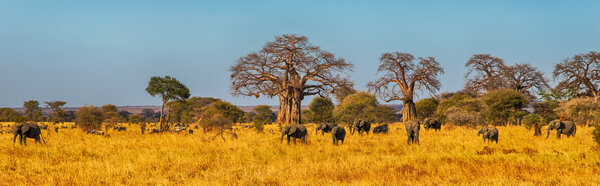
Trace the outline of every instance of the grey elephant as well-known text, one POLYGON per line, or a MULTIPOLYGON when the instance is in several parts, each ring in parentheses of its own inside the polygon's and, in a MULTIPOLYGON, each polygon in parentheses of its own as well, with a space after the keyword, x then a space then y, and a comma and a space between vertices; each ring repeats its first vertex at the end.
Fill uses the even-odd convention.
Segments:
POLYGON ((282 132, 281 139, 281 143, 283 140, 284 136, 288 135, 287 136, 287 141, 289 145, 290 141, 290 138, 293 138, 294 144, 296 144, 296 139, 300 139, 302 141, 300 142, 306 143, 306 137, 307 131, 306 127, 305 127, 301 125, 287 125, 289 126, 285 126, 282 132))
POLYGON ((331 130, 332 136, 332 140, 334 145, 338 145, 338 141, 341 141, 341 145, 342 143, 343 145, 346 133, 345 128, 340 126, 336 126, 331 130))
POLYGON ((389 130, 389 128, 387 124, 386 124, 382 125, 381 125, 374 128, 373 129, 372 133, 375 134, 380 134, 378 133, 387 134, 389 130))
POLYGON ((434 129, 436 131, 441 130, 441 121, 437 119, 433 118, 426 118, 423 123, 425 129, 434 129))
POLYGON ((407 144, 414 143, 420 144, 419 143, 419 137, 420 125, 420 121, 409 121, 405 123, 405 125, 407 136, 407 144))
POLYGON ((488 141, 496 141, 494 142, 498 143, 499 132, 497 128, 495 127, 489 127, 485 126, 479 130, 477 134, 477 136, 482 135, 484 143, 485 142, 487 138, 488 141))
POLYGON ((362 135, 362 132, 366 132, 368 134, 370 130, 371 126, 371 124, 367 121, 361 120, 359 120, 355 122, 353 126, 352 134, 354 134, 355 131, 358 131, 359 135, 362 135))
POLYGON ((16 141, 17 136, 19 136, 19 140, 21 145, 26 145, 26 138, 34 138, 36 143, 40 143, 44 142, 45 143, 41 137, 41 129, 37 124, 31 123, 21 123, 19 124, 14 126, 13 131, 14 135, 13 140, 13 145, 16 141))
POLYGON ((326 133, 327 133, 331 132, 334 127, 338 125, 335 124, 327 123, 323 123, 319 124, 316 128, 316 133, 314 134, 318 134, 319 129, 320 130, 323 136, 325 132, 326 133))
POLYGON ((548 138, 551 130, 556 130, 557 132, 557 138, 560 138, 561 134, 563 134, 567 136, 568 137, 575 136, 576 132, 576 127, 575 123, 571 121, 566 121, 554 120, 549 123, 549 124, 547 132, 547 137, 545 138, 548 138))

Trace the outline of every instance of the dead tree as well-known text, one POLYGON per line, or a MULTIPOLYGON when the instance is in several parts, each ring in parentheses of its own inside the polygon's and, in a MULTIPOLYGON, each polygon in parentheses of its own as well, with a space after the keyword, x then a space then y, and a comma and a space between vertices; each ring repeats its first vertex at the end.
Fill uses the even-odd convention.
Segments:
POLYGON ((579 96, 592 96, 596 102, 600 97, 600 89, 599 85, 600 81, 600 52, 590 51, 589 53, 576 55, 571 58, 566 58, 563 62, 556 64, 553 73, 553 77, 560 82, 559 83, 556 88, 560 90, 565 90, 571 88, 575 88, 579 96))
POLYGON ((482 93, 484 91, 488 91, 500 89, 506 87, 504 83, 503 75, 503 71, 506 67, 502 59, 497 57, 492 56, 489 54, 476 54, 469 59, 465 65, 468 71, 465 75, 466 83, 464 89, 468 92, 476 94, 482 93))
POLYGON ((414 101, 415 91, 427 91, 432 94, 439 90, 441 84, 437 78, 440 74, 444 73, 443 69, 438 64, 433 57, 422 58, 418 57, 418 64, 413 63, 415 59, 411 54, 405 53, 396 52, 392 53, 384 53, 380 59, 380 63, 377 73, 383 73, 383 77, 369 83, 368 84, 369 91, 373 92, 388 102, 396 100, 403 101, 403 105, 402 114, 405 122, 417 117, 416 109, 414 101))
POLYGON ((322 95, 334 93, 335 87, 352 86, 352 82, 344 75, 351 70, 353 65, 347 62, 342 58, 337 57, 333 54, 322 50, 317 46, 312 45, 305 36, 291 35, 284 35, 275 37, 275 41, 268 42, 259 52, 254 52, 240 58, 236 62, 231 68, 232 93, 234 96, 241 95, 258 97, 262 95, 270 97, 278 96, 279 100, 279 113, 277 118, 277 122, 282 123, 301 123, 301 102, 305 96, 316 95, 322 95))

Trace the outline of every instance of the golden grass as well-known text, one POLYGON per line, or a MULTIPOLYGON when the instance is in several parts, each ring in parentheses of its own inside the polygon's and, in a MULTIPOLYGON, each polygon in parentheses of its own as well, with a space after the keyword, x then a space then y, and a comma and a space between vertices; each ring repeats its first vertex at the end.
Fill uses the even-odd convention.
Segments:
POLYGON ((347 135, 345 144, 338 146, 331 145, 331 135, 314 135, 314 126, 309 127, 308 144, 290 145, 279 143, 279 131, 272 135, 268 131, 272 128, 277 131, 276 126, 266 126, 265 133, 259 134, 250 129, 239 129, 237 141, 226 135, 226 142, 218 138, 212 141, 213 133, 205 134, 199 131, 192 135, 175 134, 141 135, 138 127, 129 127, 127 132, 108 131, 110 138, 87 134, 77 129, 61 129, 57 135, 52 129, 44 132, 47 145, 39 145, 30 140, 27 147, 12 144, 12 135, 6 134, 0 136, 0 184, 14 185, 19 184, 35 185, 39 184, 60 185, 96 185, 100 184, 151 185, 191 184, 198 185, 340 185, 424 184, 515 185, 519 184, 536 185, 595 185, 600 184, 600 150, 591 138, 591 128, 580 127, 575 138, 555 139, 553 134, 549 139, 532 136, 532 132, 520 127, 499 127, 500 135, 499 144, 484 144, 481 138, 476 136, 476 130, 459 127, 445 127, 439 132, 421 130, 421 145, 406 145, 406 135, 402 125, 393 124, 389 135, 347 135))

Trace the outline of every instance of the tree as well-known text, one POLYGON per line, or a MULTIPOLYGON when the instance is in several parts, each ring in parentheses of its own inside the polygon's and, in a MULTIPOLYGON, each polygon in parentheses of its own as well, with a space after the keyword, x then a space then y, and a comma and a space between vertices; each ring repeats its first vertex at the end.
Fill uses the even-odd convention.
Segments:
POLYGON ((358 93, 347 96, 342 103, 335 107, 334 112, 334 116, 338 122, 344 122, 348 124, 352 124, 355 120, 356 121, 360 119, 365 120, 373 119, 369 117, 369 111, 373 110, 379 104, 375 96, 366 92, 358 92, 358 93))
POLYGON ((553 73, 553 77, 559 82, 556 88, 560 90, 565 89, 575 88, 579 96, 589 96, 594 97, 594 101, 600 100, 600 52, 591 51, 586 54, 578 54, 571 58, 567 58, 562 62, 555 65, 553 73))
POLYGON ((324 95, 333 93, 336 87, 352 87, 351 81, 344 74, 352 70, 352 64, 348 63, 342 58, 337 57, 333 54, 323 50, 309 42, 307 37, 295 35, 284 35, 275 37, 275 41, 269 42, 264 46, 260 52, 254 52, 238 59, 235 64, 231 68, 232 94, 236 96, 241 95, 258 97, 262 95, 270 97, 278 96, 279 100, 279 111, 277 122, 282 123, 301 123, 301 102, 305 96, 316 95, 324 95))
POLYGON ((14 109, 10 108, 0 108, 0 122, 16 122, 21 119, 22 116, 16 111, 14 109))
POLYGON ((310 122, 318 123, 329 122, 333 122, 333 115, 334 105, 330 98, 327 98, 318 96, 313 98, 313 99, 309 105, 309 109, 311 113, 310 122))
POLYGON ((51 108, 52 112, 52 114, 51 121, 55 123, 65 122, 67 118, 67 114, 65 110, 60 107, 64 106, 67 102, 63 101, 51 101, 49 102, 45 102, 46 105, 51 108))
POLYGON ((525 116, 523 120, 523 124, 529 129, 529 128, 533 128, 534 130, 534 136, 539 136, 542 134, 541 131, 542 126, 546 124, 546 123, 542 116, 538 114, 529 114, 525 116))
POLYGON ((543 75, 541 71, 529 64, 525 63, 521 63, 510 66, 506 66, 504 70, 504 76, 506 80, 506 87, 528 96, 529 97, 533 97, 535 94, 531 92, 531 88, 536 88, 539 93, 549 88, 548 81, 543 75))
POLYGON ((357 93, 357 92, 353 87, 349 86, 344 86, 342 87, 337 87, 334 91, 334 96, 337 102, 338 103, 339 103, 343 102, 344 98, 345 98, 350 95, 357 93))
POLYGON ((240 108, 228 102, 219 100, 212 103, 208 106, 203 108, 203 112, 199 121, 205 130, 208 129, 212 129, 216 127, 222 129, 227 127, 234 123, 240 122, 243 119, 244 113, 240 108))
POLYGON ((156 115, 154 110, 147 108, 143 109, 142 108, 141 114, 143 117, 144 121, 148 122, 155 121, 154 118, 155 120, 155 115, 156 115))
POLYGON ((380 96, 387 102, 396 100, 403 101, 403 106, 402 115, 405 122, 413 119, 417 117, 416 108, 414 102, 415 91, 427 91, 432 94, 439 90, 441 85, 437 77, 444 72, 437 61, 432 57, 423 58, 421 57, 418 58, 418 64, 413 63, 415 59, 412 54, 395 52, 393 53, 383 53, 380 59, 380 64, 376 73, 384 73, 382 77, 368 84, 369 91, 372 91, 380 96))
POLYGON ((492 56, 489 54, 476 54, 469 59, 465 65, 468 71, 465 75, 466 82, 465 87, 465 91, 470 92, 476 94, 482 93, 484 91, 490 91, 500 89, 506 86, 503 77, 503 71, 506 67, 502 59, 497 57, 492 56))
POLYGON ((272 112, 269 105, 258 105, 253 109, 255 114, 253 118, 254 127, 258 132, 262 132, 264 128, 264 124, 269 124, 272 122, 270 117, 272 112))
POLYGON ((574 99, 560 103, 558 108, 556 109, 557 113, 562 119, 574 121, 577 124, 588 126, 592 125, 592 124, 600 122, 600 104, 593 101, 593 98, 576 98, 574 99))
POLYGON ((111 126, 121 121, 121 118, 118 112, 118 110, 116 106, 111 104, 106 104, 108 105, 103 105, 101 108, 102 114, 104 118, 103 121, 107 122, 111 126))
POLYGON ((42 109, 39 105, 39 102, 35 100, 31 100, 24 102, 24 114, 29 121, 39 121, 39 117, 40 119, 43 114, 42 111, 42 109))
POLYGON ((513 90, 507 89, 503 89, 499 90, 491 91, 482 97, 482 100, 485 105, 485 113, 489 123, 496 125, 504 125, 508 124, 511 118, 520 118, 524 113, 522 109, 528 104, 528 100, 523 97, 523 95, 513 90))
POLYGON ((486 124, 485 117, 483 113, 483 105, 479 99, 474 98, 468 94, 462 93, 451 93, 446 96, 440 96, 442 97, 446 97, 446 99, 442 99, 439 103, 436 112, 436 116, 440 119, 445 123, 451 123, 457 125, 466 125, 471 127, 475 127, 478 125, 486 124))
POLYGON ((131 114, 129 111, 125 110, 119 110, 118 113, 119 117, 121 120, 122 121, 129 121, 131 114))
POLYGON ((376 105, 378 106, 367 108, 368 117, 370 121, 378 123, 389 122, 393 122, 398 120, 396 116, 397 109, 391 106, 387 105, 376 105))
POLYGON ((427 99, 422 99, 420 100, 415 103, 417 115, 420 120, 430 117, 432 117, 435 113, 437 109, 439 102, 438 100, 431 98, 425 98, 427 99))
POLYGON ((77 110, 76 115, 75 124, 80 128, 85 131, 90 130, 98 130, 101 128, 104 118, 101 110, 93 106, 84 106, 77 110))
POLYGON ((167 103, 172 100, 184 100, 190 98, 190 92, 188 88, 176 79, 169 76, 161 77, 154 76, 149 80, 146 90, 149 94, 154 97, 158 95, 162 98, 162 102, 159 122, 161 130, 168 130, 169 126, 167 125, 163 125, 163 119, 165 107, 167 103))

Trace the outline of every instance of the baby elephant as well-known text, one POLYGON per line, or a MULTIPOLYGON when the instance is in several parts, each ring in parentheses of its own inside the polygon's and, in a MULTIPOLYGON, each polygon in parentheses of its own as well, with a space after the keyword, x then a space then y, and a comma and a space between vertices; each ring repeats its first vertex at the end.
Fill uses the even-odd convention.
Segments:
POLYGON ((426 118, 424 121, 424 128, 427 129, 435 129, 433 130, 437 131, 441 129, 441 121, 437 119, 431 118, 426 118))
POLYGON ((498 129, 495 127, 483 127, 478 131, 477 136, 482 135, 484 142, 488 139, 488 141, 495 141, 497 145, 498 141, 498 129))
POLYGON ((387 124, 383 124, 385 125, 376 126, 378 127, 373 128, 372 133, 375 134, 381 133, 383 134, 387 134, 389 130, 389 128, 387 124))
POLYGON ((302 141, 300 142, 306 143, 306 137, 307 131, 306 127, 305 127, 301 125, 287 125, 289 126, 285 126, 282 132, 281 137, 281 141, 279 142, 282 142, 284 138, 284 136, 287 136, 287 141, 289 145, 290 141, 290 138, 294 138, 293 139, 294 144, 296 144, 296 139, 300 139, 302 141))
POLYGON ((340 126, 336 126, 331 130, 332 136, 332 140, 334 145, 338 145, 338 141, 341 141, 341 144, 343 144, 345 138, 346 132, 344 128, 340 126))

